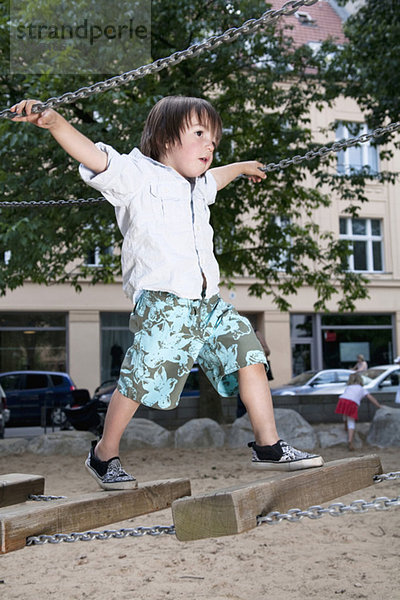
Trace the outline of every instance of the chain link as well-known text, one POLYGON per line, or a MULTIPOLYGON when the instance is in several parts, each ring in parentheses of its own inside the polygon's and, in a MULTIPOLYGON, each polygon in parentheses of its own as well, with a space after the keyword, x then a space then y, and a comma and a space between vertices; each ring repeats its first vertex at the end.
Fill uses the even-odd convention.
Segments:
MULTIPOLYGON (((257 516, 257 525, 266 524, 277 524, 285 520, 293 523, 298 522, 303 518, 318 519, 326 515, 337 517, 350 513, 357 514, 365 513, 372 509, 380 511, 387 510, 396 506, 400 506, 400 495, 396 498, 390 499, 386 497, 379 497, 372 501, 356 500, 347 505, 340 502, 334 503, 325 508, 319 505, 314 505, 305 510, 297 508, 290 509, 285 513, 274 511, 265 516, 257 516)), ((168 535, 176 535, 175 525, 165 526, 157 525, 152 527, 123 528, 118 530, 88 531, 79 533, 75 532, 67 534, 59 533, 48 535, 31 536, 27 538, 26 545, 42 545, 46 543, 56 544, 62 542, 70 543, 78 541, 104 540, 113 538, 120 539, 127 537, 141 537, 145 535, 158 536, 163 534, 168 535)), ((377 483, 389 480, 400 479, 400 471, 373 476, 373 481, 377 483)), ((64 499, 66 496, 55 496, 29 495, 30 500, 47 500, 64 499)))
POLYGON ((400 495, 396 498, 390 499, 386 497, 380 497, 370 502, 362 500, 357 500, 348 505, 341 503, 334 503, 326 508, 318 505, 312 506, 305 510, 294 508, 289 510, 285 513, 274 511, 265 516, 259 516, 257 519, 257 526, 265 523, 271 525, 277 524, 285 520, 292 522, 297 522, 306 517, 313 519, 317 519, 327 515, 334 517, 338 517, 343 516, 348 513, 358 514, 367 512, 369 509, 382 510, 388 510, 393 507, 400 506, 400 495))
POLYGON ((260 169, 266 172, 270 172, 284 169, 292 165, 297 165, 304 161, 310 161, 316 158, 323 158, 332 153, 337 152, 356 145, 368 142, 372 139, 378 138, 387 133, 392 133, 400 128, 400 120, 383 127, 380 127, 369 133, 360 136, 356 138, 349 138, 345 140, 338 141, 329 146, 323 146, 316 150, 311 150, 303 155, 297 155, 291 158, 284 159, 277 163, 272 162, 260 169))
MULTIPOLYGON (((364 134, 357 138, 351 138, 335 142, 329 146, 323 146, 317 150, 313 150, 309 151, 303 155, 296 155, 291 158, 287 158, 283 159, 277 163, 271 162, 260 169, 265 172, 271 172, 285 169, 293 165, 297 165, 305 161, 310 161, 316 158, 325 158, 329 153, 338 152, 349 147, 352 147, 359 143, 364 143, 388 133, 392 133, 400 128, 400 120, 383 127, 378 128, 368 134, 364 134)), ((0 207, 11 208, 17 208, 33 206, 44 207, 50 206, 97 203, 105 202, 106 200, 102 197, 97 198, 60 200, 40 201, 0 201, 0 207)))
POLYGON ((49 501, 54 500, 65 499, 68 497, 64 496, 45 495, 35 494, 31 494, 28 496, 28 500, 37 501, 49 501))
MULTIPOLYGON (((368 512, 369 509, 382 510, 388 510, 393 507, 400 506, 400 495, 396 498, 390 499, 386 497, 380 497, 370 502, 362 500, 356 500, 347 505, 340 503, 334 503, 325 508, 318 505, 314 505, 303 511, 297 508, 289 509, 286 514, 278 511, 271 511, 268 515, 257 517, 257 526, 264 523, 272 525, 277 524, 285 520, 292 522, 298 522, 305 517, 312 519, 317 519, 327 515, 334 517, 338 517, 343 516, 347 513, 359 514, 368 512)), ((375 483, 379 483, 386 481, 400 479, 400 471, 376 475, 372 478, 375 483)))
MULTIPOLYGON (((241 36, 255 31, 267 23, 272 22, 283 16, 293 15, 301 7, 314 5, 319 0, 290 0, 277 10, 268 10, 260 18, 247 20, 241 27, 229 29, 219 36, 213 36, 202 42, 191 46, 185 50, 174 53, 168 57, 157 60, 150 64, 97 83, 90 86, 81 88, 73 92, 67 92, 58 97, 49 98, 46 102, 35 104, 31 111, 39 113, 48 108, 54 108, 66 103, 70 103, 76 100, 89 97, 93 95, 146 76, 187 59, 198 55, 205 50, 211 50, 224 43, 229 43, 241 36)), ((385 127, 376 128, 373 132, 364 134, 357 138, 352 138, 334 143, 330 146, 324 146, 316 150, 309 151, 305 154, 283 159, 277 163, 271 162, 261 169, 266 172, 270 172, 285 169, 292 165, 297 165, 305 161, 310 161, 316 158, 323 158, 333 152, 338 152, 346 148, 367 142, 386 133, 392 133, 400 128, 400 122, 394 122, 385 127)), ((90 204, 104 202, 105 198, 98 198, 40 201, 10 201, 0 202, 0 206, 10 208, 36 206, 40 207, 51 206, 81 204, 90 204)), ((16 114, 7 109, 0 112, 0 117, 13 118, 16 114)))
POLYGON ((145 535, 157 536, 164 535, 175 535, 175 529, 174 525, 167 526, 157 525, 152 527, 124 528, 118 530, 90 531, 79 533, 74 532, 69 534, 58 533, 51 535, 47 535, 31 536, 27 538, 26 546, 37 545, 42 545, 47 543, 56 544, 62 542, 66 542, 70 543, 78 541, 105 540, 113 538, 120 539, 127 537, 141 537, 145 535))
POLYGON ((384 474, 375 475, 373 478, 374 482, 379 483, 384 481, 391 480, 400 479, 400 471, 396 471, 398 472, 391 472, 384 474))
POLYGON ((11 208, 18 208, 34 206, 36 207, 63 206, 67 205, 84 204, 92 204, 106 202, 106 198, 102 197, 97 198, 77 199, 72 199, 64 200, 66 199, 44 201, 46 200, 34 201, 0 201, 0 207, 11 208))
MULTIPOLYGON (((55 108, 63 104, 71 103, 83 98, 115 88, 179 63, 189 58, 195 57, 207 50, 212 50, 224 43, 229 43, 234 41, 242 35, 246 35, 255 31, 267 24, 277 20, 281 17, 292 15, 301 7, 314 5, 319 0, 290 0, 277 10, 267 10, 259 19, 250 19, 237 28, 230 28, 220 35, 211 36, 201 43, 191 45, 185 50, 176 52, 169 56, 114 77, 77 90, 72 92, 67 92, 58 97, 53 97, 42 103, 35 104, 31 110, 36 113, 42 112, 47 108, 55 108)), ((0 118, 12 118, 16 115, 9 109, 0 111, 0 118)))

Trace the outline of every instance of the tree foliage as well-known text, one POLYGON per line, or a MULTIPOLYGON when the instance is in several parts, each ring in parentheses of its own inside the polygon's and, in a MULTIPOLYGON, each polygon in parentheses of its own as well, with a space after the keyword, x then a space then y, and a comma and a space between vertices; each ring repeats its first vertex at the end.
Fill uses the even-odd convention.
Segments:
MULTIPOLYGON (((166 95, 179 94, 204 97, 212 101, 221 114, 225 132, 217 153, 215 164, 254 159, 267 163, 315 148, 310 129, 309 112, 311 104, 323 100, 323 89, 317 75, 310 75, 310 66, 319 73, 317 61, 308 47, 297 48, 276 27, 270 26, 258 33, 248 36, 131 84, 61 107, 60 112, 90 138, 111 144, 123 153, 139 143, 141 130, 147 113, 157 100, 166 95)), ((337 298, 339 310, 353 309, 356 299, 366 297, 365 279, 342 268, 349 248, 331 232, 321 230, 314 217, 314 210, 331 202, 325 185, 337 185, 337 192, 351 200, 362 198, 362 183, 356 192, 346 181, 326 180, 326 171, 316 160, 269 174, 267 180, 256 186, 242 179, 221 191, 212 210, 216 252, 224 281, 229 284, 237 276, 251 276, 250 294, 271 294, 280 309, 288 309, 291 297, 305 284, 315 288, 318 298, 314 309, 324 309, 328 300, 337 298), (306 182, 311 173, 317 180, 313 189, 306 182)), ((0 261, 0 293, 20 286, 28 279, 38 283, 71 282, 78 290, 84 277, 95 283, 112 281, 120 268, 118 254, 110 255, 105 249, 120 246, 121 238, 110 206, 105 203, 87 206, 1 209, 0 230, 0 251, 12 251, 9 262, 0 261), (101 265, 95 268, 85 266, 85 258, 95 247, 101 250, 101 265)), ((76 164, 58 146, 47 132, 31 126, 13 123, 3 119, 0 123, 0 188, 2 200, 49 200, 87 197, 91 194, 78 177, 76 164)), ((189 4, 183 0, 152 0, 152 59, 161 58, 263 13, 266 8, 264 0, 194 0, 189 4)), ((27 96, 43 100, 100 80, 102 76, 9 75, 7 59, 7 6, 3 3, 0 26, 1 44, 0 95, 4 108, 27 96)))
MULTIPOLYGON (((335 49, 334 58, 326 74, 327 90, 328 95, 336 97, 339 93, 356 99, 359 104, 366 112, 370 126, 375 128, 388 121, 398 121, 400 112, 400 3, 396 0, 366 0, 344 25, 344 31, 348 41, 341 50, 335 49)), ((340 4, 346 4, 346 0, 338 0, 340 4)))

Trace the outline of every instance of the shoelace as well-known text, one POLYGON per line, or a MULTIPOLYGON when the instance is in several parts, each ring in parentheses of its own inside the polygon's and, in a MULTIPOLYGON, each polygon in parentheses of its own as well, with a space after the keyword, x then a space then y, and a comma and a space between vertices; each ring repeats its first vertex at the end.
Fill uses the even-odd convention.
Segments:
POLYGON ((113 480, 118 479, 118 480, 125 479, 131 479, 131 478, 124 470, 119 460, 115 459, 117 460, 113 461, 109 464, 105 480, 106 479, 112 478, 113 480))

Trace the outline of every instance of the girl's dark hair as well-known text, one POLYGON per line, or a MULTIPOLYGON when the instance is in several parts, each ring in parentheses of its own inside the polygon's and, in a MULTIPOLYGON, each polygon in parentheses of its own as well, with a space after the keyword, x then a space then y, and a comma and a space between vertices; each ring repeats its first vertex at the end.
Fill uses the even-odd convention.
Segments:
POLYGON ((162 99, 153 107, 148 116, 142 134, 140 148, 143 154, 155 160, 159 161, 166 152, 166 145, 173 145, 177 142, 180 143, 180 137, 183 130, 190 125, 190 121, 193 114, 197 116, 200 124, 210 127, 214 134, 216 145, 219 143, 222 133, 222 123, 219 114, 209 102, 201 98, 178 96, 169 96, 162 99))

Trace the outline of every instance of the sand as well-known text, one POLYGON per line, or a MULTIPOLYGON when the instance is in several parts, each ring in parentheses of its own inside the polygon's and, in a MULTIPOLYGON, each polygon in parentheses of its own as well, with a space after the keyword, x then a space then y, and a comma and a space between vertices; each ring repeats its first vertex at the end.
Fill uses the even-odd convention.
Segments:
MULTIPOLYGON (((331 599, 335 598, 400 600, 399 556, 400 550, 400 506, 386 511, 373 511, 360 515, 349 514, 341 518, 324 517, 318 520, 305 519, 295 524, 284 522, 275 526, 263 525, 245 534, 183 543, 174 536, 131 538, 28 547, 0 557, 0 599, 5 600, 38 599, 45 600, 59 596, 68 600, 82 599, 111 600, 135 599, 146 600, 187 599, 240 600, 280 600, 331 599)), ((123 465, 142 481, 189 476, 194 494, 225 487, 256 479, 257 474, 249 468, 248 450, 205 449, 197 451, 189 450, 142 450, 123 455, 123 465)), ((70 457, 44 457, 28 455, 0 458, 0 473, 34 473, 46 477, 46 493, 69 496, 96 490, 96 483, 85 473, 82 460, 70 457)), ((369 500, 381 496, 394 498, 400 495, 400 479, 377 484, 341 498, 345 504, 357 499, 369 500)), ((173 524, 169 509, 113 525, 112 528, 173 524)), ((352 456, 375 453, 381 457, 384 472, 400 471, 400 448, 380 450, 366 447, 352 456)), ((329 461, 350 456, 346 448, 337 447, 323 452, 325 460, 329 461)))

